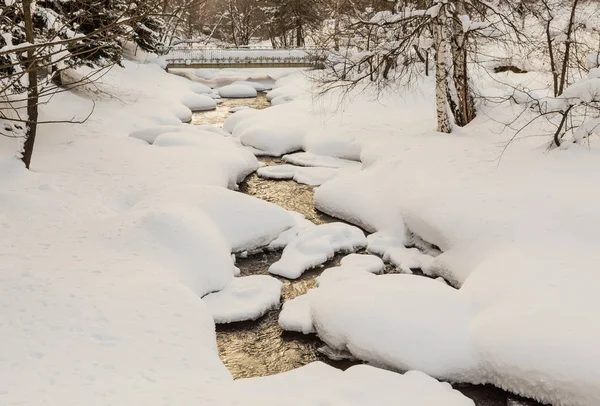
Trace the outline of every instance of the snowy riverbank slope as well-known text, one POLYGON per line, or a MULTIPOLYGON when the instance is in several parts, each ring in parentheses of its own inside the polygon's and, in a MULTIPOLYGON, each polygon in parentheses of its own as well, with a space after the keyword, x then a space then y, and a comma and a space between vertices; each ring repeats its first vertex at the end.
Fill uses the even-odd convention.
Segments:
MULTIPOLYGON (((59 123, 40 126, 30 172, 15 157, 15 141, 0 137, 0 306, 2 313, 0 320, 0 405, 155 405, 274 404, 289 403, 289 394, 270 394, 268 381, 262 384, 266 394, 250 380, 251 389, 236 386, 218 357, 213 319, 201 296, 228 286, 236 272, 230 252, 264 245, 295 223, 291 215, 279 207, 227 190, 259 166, 255 157, 215 132, 198 130, 182 123, 192 115, 186 104, 198 101, 194 94, 207 92, 205 87, 166 73, 156 66, 128 62, 110 71, 94 89, 88 89, 85 94, 59 93, 41 110, 41 120, 56 121, 85 118, 94 106, 94 114, 82 125, 59 123)), ((292 399, 298 404, 345 403, 345 398, 356 398, 353 391, 362 383, 361 395, 378 404, 390 399, 399 382, 414 388, 406 396, 428 397, 427 406, 449 405, 468 406, 473 403, 445 385, 418 374, 406 377, 390 373, 385 381, 365 383, 364 368, 352 373, 338 373, 335 385, 292 399)), ((321 365, 319 374, 325 381, 339 372, 321 365)), ((299 372, 293 379, 316 375, 314 371, 299 372)), ((373 369, 366 376, 382 373, 373 369)))
MULTIPOLYGON (((368 283, 347 281, 328 289, 318 289, 312 304, 312 318, 319 335, 334 348, 347 349, 360 358, 398 370, 419 369, 438 378, 472 382, 488 382, 520 394, 557 405, 596 405, 600 403, 600 355, 596 344, 600 339, 600 323, 595 321, 600 300, 595 292, 599 282, 600 215, 595 204, 600 196, 593 184, 593 174, 600 173, 599 141, 592 138, 590 147, 571 144, 568 149, 545 150, 551 139, 537 136, 543 128, 529 128, 505 149, 514 132, 505 126, 522 109, 508 104, 482 105, 474 123, 449 135, 434 132, 433 84, 426 80, 419 92, 382 94, 377 101, 369 91, 352 94, 341 103, 336 102, 337 94, 314 100, 308 82, 301 74, 282 78, 269 97, 282 102, 263 112, 249 112, 232 130, 243 144, 275 154, 302 150, 316 154, 362 160, 362 169, 345 171, 316 189, 316 207, 330 214, 359 225, 389 241, 396 241, 395 256, 402 257, 407 229, 440 248, 444 252, 423 270, 444 277, 460 290, 444 287, 434 280, 414 280, 417 276, 371 278, 368 283)), ((530 87, 541 88, 547 79, 543 74, 514 75, 505 73, 477 84, 489 95, 498 95, 507 90, 499 82, 527 82, 530 87)))

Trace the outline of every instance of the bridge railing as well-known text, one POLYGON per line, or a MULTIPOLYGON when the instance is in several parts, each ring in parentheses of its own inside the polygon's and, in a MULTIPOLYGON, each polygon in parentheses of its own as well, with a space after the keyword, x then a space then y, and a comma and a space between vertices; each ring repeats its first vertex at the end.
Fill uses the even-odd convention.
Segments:
POLYGON ((305 65, 316 66, 323 63, 327 55, 324 50, 316 48, 278 49, 254 47, 252 48, 237 48, 193 47, 178 46, 172 48, 165 57, 167 64, 176 65, 196 65, 200 64, 221 65, 244 64, 272 65, 276 64, 291 65, 305 65))

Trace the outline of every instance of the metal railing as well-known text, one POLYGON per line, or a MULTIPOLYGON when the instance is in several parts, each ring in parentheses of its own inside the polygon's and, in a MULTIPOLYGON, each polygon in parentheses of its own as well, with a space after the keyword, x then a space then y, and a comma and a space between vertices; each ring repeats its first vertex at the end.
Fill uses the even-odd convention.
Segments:
POLYGON ((326 53, 323 49, 313 48, 275 49, 264 47, 241 48, 193 47, 176 46, 171 49, 165 57, 168 67, 199 67, 208 66, 212 67, 227 66, 251 67, 262 66, 288 66, 319 67, 326 60, 326 53))

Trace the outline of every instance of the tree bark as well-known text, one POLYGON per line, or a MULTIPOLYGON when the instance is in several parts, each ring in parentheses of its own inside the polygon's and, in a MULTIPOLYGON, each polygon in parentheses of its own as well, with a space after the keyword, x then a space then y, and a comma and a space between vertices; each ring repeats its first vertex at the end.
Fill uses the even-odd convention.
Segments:
MULTIPOLYGON (((38 110, 38 104, 39 98, 38 89, 37 60, 35 54, 35 48, 31 48, 27 50, 27 59, 26 63, 28 76, 27 97, 27 124, 22 159, 27 169, 29 169, 31 162, 37 130, 38 110)), ((35 40, 33 27, 32 12, 32 0, 23 0, 22 3, 26 38, 27 42, 34 44, 35 40)))
POLYGON ((466 14, 464 4, 464 0, 456 0, 452 24, 452 39, 451 43, 453 67, 453 78, 457 93, 457 105, 454 114, 456 124, 462 127, 466 125, 474 119, 475 115, 474 99, 469 87, 467 64, 467 54, 466 43, 467 35, 463 31, 461 22, 459 17, 466 14))
POLYGON ((566 77, 568 73, 567 70, 570 54, 572 35, 576 10, 578 4, 578 0, 573 0, 573 3, 570 16, 569 23, 567 29, 565 45, 565 53, 562 65, 559 87, 557 94, 559 97, 563 93, 565 85, 567 82, 566 77))
POLYGON ((436 105, 437 131, 444 133, 451 133, 451 127, 448 114, 447 95, 448 91, 446 62, 447 58, 447 32, 445 12, 443 6, 434 22, 434 39, 436 46, 436 105))

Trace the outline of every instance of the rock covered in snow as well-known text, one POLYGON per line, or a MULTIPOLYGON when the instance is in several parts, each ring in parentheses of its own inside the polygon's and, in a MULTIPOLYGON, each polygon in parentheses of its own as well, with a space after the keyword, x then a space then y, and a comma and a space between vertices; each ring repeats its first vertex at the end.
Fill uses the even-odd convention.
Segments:
POLYGON ((257 96, 257 92, 255 88, 245 84, 233 84, 225 86, 218 89, 219 95, 225 98, 254 98, 257 96))
POLYGON ((234 132, 239 123, 246 119, 259 113, 260 111, 252 108, 248 108, 250 109, 245 109, 237 111, 233 114, 227 118, 223 124, 223 129, 231 134, 234 132))
POLYGON ((284 303, 278 319, 278 323, 283 330, 288 331, 300 332, 306 334, 314 333, 316 332, 313 325, 311 315, 311 298, 315 293, 315 289, 311 289, 305 294, 299 296, 284 303))
POLYGON ((190 93, 186 93, 182 98, 181 102, 192 111, 205 111, 212 110, 216 109, 217 104, 213 98, 204 94, 190 93))
POLYGON ((213 93, 213 89, 208 86, 198 82, 191 82, 190 85, 190 90, 194 92, 194 93, 203 94, 209 94, 213 93))
POLYGON ((458 381, 473 379, 478 367, 477 353, 469 337, 469 323, 472 312, 469 301, 462 297, 455 289, 430 279, 412 275, 391 274, 366 278, 353 278, 337 283, 321 285, 311 299, 312 320, 320 338, 334 349, 347 349, 358 358, 379 365, 398 370, 418 369, 430 375, 458 381))
POLYGON ((261 83, 252 81, 237 81, 232 84, 234 85, 243 85, 248 86, 253 88, 258 92, 263 92, 267 90, 267 86, 261 83))
POLYGON ((269 310, 279 307, 282 286, 282 282, 274 278, 267 275, 253 275, 251 276, 234 278, 224 289, 218 292, 209 294, 203 298, 213 316, 215 323, 228 323, 249 320, 255 320, 261 317, 269 310))
POLYGON ((363 232, 359 228, 342 223, 329 223, 306 229, 300 231, 297 237, 290 242, 284 250, 280 260, 272 264, 269 268, 270 273, 292 279, 296 279, 306 270, 317 266, 332 258, 336 252, 353 252, 366 246, 366 238, 363 232))
POLYGON ((307 167, 303 167, 292 165, 276 165, 272 166, 267 166, 258 169, 257 174, 261 177, 269 179, 292 179, 299 183, 314 186, 319 186, 337 175, 338 170, 333 168, 307 167))
POLYGON ((310 167, 338 168, 351 167, 360 168, 360 162, 352 161, 344 159, 332 157, 333 156, 318 155, 307 152, 299 152, 293 154, 285 155, 281 158, 286 162, 296 165, 310 167))
POLYGON ((350 254, 341 259, 340 264, 342 267, 346 267, 357 268, 370 273, 378 274, 383 271, 384 263, 382 259, 374 255, 364 254, 350 254))

